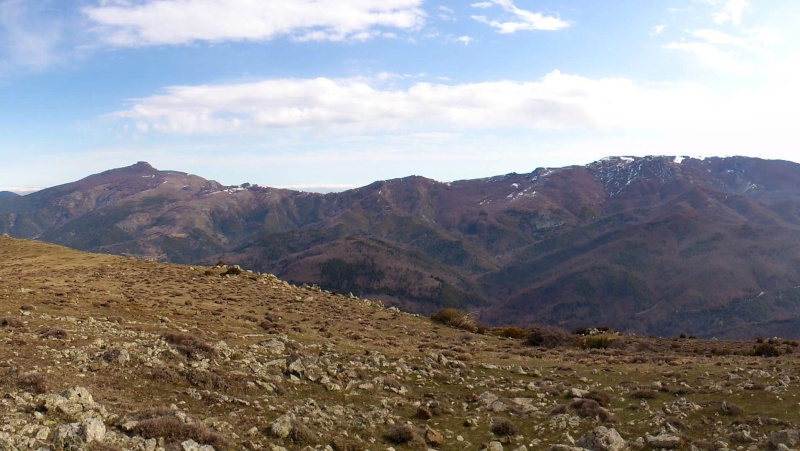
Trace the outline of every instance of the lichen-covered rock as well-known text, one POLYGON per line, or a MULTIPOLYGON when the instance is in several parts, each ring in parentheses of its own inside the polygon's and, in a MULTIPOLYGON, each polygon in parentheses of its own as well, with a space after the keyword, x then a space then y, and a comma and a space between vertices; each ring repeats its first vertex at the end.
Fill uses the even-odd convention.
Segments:
POLYGON ((100 420, 94 419, 89 419, 79 423, 72 423, 58 426, 55 431, 53 440, 53 444, 56 449, 67 451, 76 451, 85 449, 87 443, 94 442, 103 443, 106 433, 106 427, 100 420))
POLYGON ((681 446, 682 440, 679 436, 674 435, 661 432, 658 436, 646 435, 645 439, 648 445, 655 448, 676 449, 681 446))
POLYGON ((800 441, 800 434, 797 430, 793 429, 788 429, 775 432, 770 437, 770 443, 777 448, 780 444, 792 446, 796 444, 800 441))
POLYGON ((584 448, 593 451, 621 451, 626 449, 627 445, 625 441, 614 428, 608 428, 601 426, 588 432, 584 435, 576 442, 576 446, 584 448))
POLYGON ((291 432, 294 419, 294 416, 290 414, 287 414, 280 417, 276 420, 270 425, 270 431, 273 436, 277 438, 283 439, 289 436, 291 432))

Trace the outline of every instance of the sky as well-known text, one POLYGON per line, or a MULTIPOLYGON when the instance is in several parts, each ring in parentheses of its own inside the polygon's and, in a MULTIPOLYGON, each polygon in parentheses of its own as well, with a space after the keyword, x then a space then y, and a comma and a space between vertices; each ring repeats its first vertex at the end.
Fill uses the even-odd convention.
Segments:
POLYGON ((188 172, 229 185, 246 183, 311 191, 341 190, 414 174, 446 182, 586 163, 608 156, 678 155, 699 156, 743 155, 800 162, 796 106, 800 103, 800 3, 796 0, 384 0, 0 0, 0 189, 24 193, 73 181, 97 172, 145 161, 160 169, 188 172))

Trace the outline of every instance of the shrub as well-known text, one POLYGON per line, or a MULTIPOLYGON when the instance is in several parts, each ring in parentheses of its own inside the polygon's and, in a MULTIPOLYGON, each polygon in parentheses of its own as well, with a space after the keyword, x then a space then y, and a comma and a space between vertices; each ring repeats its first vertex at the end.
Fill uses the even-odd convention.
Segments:
POLYGON ((188 358, 193 359, 201 357, 211 357, 214 353, 214 349, 204 341, 201 339, 192 335, 181 333, 166 332, 160 337, 165 341, 175 346, 179 352, 188 358))
POLYGON ((491 430, 495 435, 500 436, 512 436, 517 434, 518 429, 516 425, 509 420, 504 418, 493 418, 491 421, 491 430))
POLYGON ((191 439, 201 444, 210 445, 219 450, 227 449, 230 445, 227 439, 220 434, 209 429, 201 423, 186 423, 174 415, 174 412, 164 409, 154 409, 143 413, 144 419, 139 421, 133 429, 133 433, 148 438, 162 438, 169 443, 179 443, 191 439))
POLYGON ((560 346, 574 343, 573 338, 564 330, 556 327, 544 325, 536 325, 530 328, 527 343, 528 345, 538 347, 554 348, 560 346))
POLYGON ((39 330, 39 335, 43 338, 49 338, 64 339, 68 337, 68 333, 64 330, 60 328, 56 327, 44 327, 39 330))
POLYGON ((343 437, 337 437, 333 438, 330 446, 332 447, 334 451, 364 451, 366 448, 362 445, 355 442, 354 440, 343 437))
POLYGON ((24 322, 18 318, 12 317, 5 317, 0 319, 0 327, 6 328, 13 328, 15 329, 24 328, 24 322))
POLYGON ((503 327, 498 327, 490 329, 490 333, 495 336, 508 338, 519 339, 527 339, 530 333, 530 332, 522 328, 514 326, 507 326, 503 327))
POLYGON ((657 397, 657 391, 650 389, 638 389, 630 393, 630 397, 637 399, 653 399, 657 397))
POLYGON ((466 330, 472 332, 477 332, 479 327, 477 323, 468 312, 453 308, 444 308, 430 317, 435 322, 459 329, 466 330))
POLYGON ((584 399, 586 398, 576 400, 569 404, 568 408, 583 418, 597 418, 603 422, 611 422, 615 421, 613 414, 609 411, 601 406, 597 401, 590 399, 584 399))
POLYGON ((418 439, 417 433, 412 426, 404 424, 394 426, 387 432, 386 437, 390 442, 397 444, 407 444, 414 441, 417 441, 418 439))
POLYGON ((678 431, 684 432, 688 430, 688 426, 677 416, 666 416, 665 419, 665 423, 668 424, 678 431))
POLYGON ((314 442, 318 442, 319 438, 312 430, 299 420, 293 420, 291 425, 291 429, 288 437, 293 443, 300 444, 314 442))
POLYGON ((743 409, 739 406, 735 404, 723 401, 720 409, 720 413, 727 416, 734 416, 742 413, 743 409))
POLYGON ((615 340, 613 338, 606 336, 588 336, 590 337, 585 337, 580 340, 580 344, 583 349, 605 349, 609 347, 615 340))
POLYGON ((228 267, 228 268, 223 275, 239 275, 243 272, 241 268, 237 266, 230 266, 232 267, 228 267))
POLYGON ((777 357, 783 354, 780 349, 774 345, 770 343, 761 343, 756 346, 753 352, 753 356, 770 357, 777 357))
POLYGON ((549 415, 553 416, 565 414, 572 412, 583 418, 596 418, 602 422, 615 422, 616 420, 614 416, 611 412, 600 405, 596 400, 582 398, 574 401, 568 405, 561 404, 557 405, 550 411, 549 415))
POLYGON ((597 402, 600 406, 605 407, 609 405, 611 401, 611 397, 605 392, 596 390, 592 390, 584 396, 584 398, 593 400, 597 402))
POLYGON ((19 377, 16 384, 21 388, 36 394, 42 394, 47 392, 47 382, 44 376, 38 373, 33 372, 31 373, 27 373, 19 377))

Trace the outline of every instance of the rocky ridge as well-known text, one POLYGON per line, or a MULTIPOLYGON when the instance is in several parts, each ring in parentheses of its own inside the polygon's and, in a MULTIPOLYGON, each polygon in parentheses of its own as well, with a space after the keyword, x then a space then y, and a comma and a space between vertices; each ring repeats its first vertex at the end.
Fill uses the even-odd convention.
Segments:
POLYGON ((587 346, 532 347, 522 341, 452 329, 374 302, 306 286, 293 286, 274 277, 226 266, 202 267, 176 266, 102 255, 84 254, 45 244, 0 237, 0 369, 0 450, 154 450, 289 449, 326 450, 451 449, 530 450, 715 449, 790 449, 798 447, 798 404, 800 366, 793 341, 732 342, 691 339, 662 340, 626 335, 602 335, 617 345, 597 349, 587 346), (769 346, 774 353, 752 354, 760 346, 769 346))
POLYGON ((251 185, 227 186, 182 172, 158 170, 143 162, 31 194, 0 200, 0 232, 61 244, 80 250, 143 257, 155 260, 208 265, 222 259, 299 284, 307 283, 376 300, 426 315, 445 307, 460 307, 479 313, 481 322, 494 325, 514 323, 522 327, 539 320, 571 329, 606 324, 624 331, 663 336, 694 335, 709 338, 752 338, 758 335, 799 337, 800 318, 800 164, 740 157, 706 159, 651 156, 607 158, 584 166, 540 168, 528 173, 443 183, 421 177, 381 181, 343 193, 313 194, 251 185))

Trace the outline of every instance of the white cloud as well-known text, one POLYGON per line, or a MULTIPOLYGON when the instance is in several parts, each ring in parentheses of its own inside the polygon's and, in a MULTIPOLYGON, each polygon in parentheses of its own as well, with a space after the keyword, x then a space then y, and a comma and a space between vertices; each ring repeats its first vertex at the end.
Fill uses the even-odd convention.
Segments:
POLYGON ((473 42, 474 42, 474 38, 464 35, 466 36, 461 36, 455 39, 456 42, 459 42, 465 44, 463 45, 468 45, 473 42))
POLYGON ((470 6, 477 8, 486 9, 495 5, 499 6, 512 17, 503 21, 488 18, 484 15, 474 15, 470 17, 479 22, 489 25, 497 30, 500 34, 510 34, 520 31, 531 31, 535 30, 554 31, 560 30, 569 27, 569 23, 561 19, 557 16, 547 16, 541 13, 528 11, 517 7, 511 0, 491 0, 491 2, 484 2, 474 3, 470 6))
POLYGON ((738 36, 713 29, 702 29, 691 31, 691 36, 700 40, 690 42, 686 41, 674 42, 663 45, 665 49, 682 51, 696 55, 699 61, 718 70, 738 74, 752 74, 758 66, 758 57, 766 52, 769 47, 782 43, 780 31, 776 29, 763 27, 746 30, 738 36))
POLYGON ((727 0, 724 5, 722 11, 718 12, 714 17, 714 23, 719 24, 724 24, 729 22, 734 25, 740 25, 745 11, 749 8, 748 0, 727 0))
POLYGON ((448 21, 455 21, 456 19, 454 10, 445 6, 440 5, 438 8, 439 14, 438 12, 438 16, 441 20, 448 21))
POLYGON ((672 42, 663 46, 664 49, 683 51, 695 55, 699 61, 703 64, 724 72, 728 72, 738 74, 749 74, 753 72, 753 67, 751 63, 741 58, 736 52, 729 50, 724 50, 717 46, 709 42, 672 42))
POLYGON ((743 36, 737 36, 711 29, 703 29, 692 31, 693 35, 715 45, 729 45, 749 49, 757 49, 766 46, 780 44, 782 41, 779 30, 772 28, 758 28, 745 31, 743 36))
POLYGON ((406 30, 418 29, 423 23, 425 15, 421 8, 422 0, 327 0, 323 2, 311 0, 113 0, 103 1, 97 6, 83 8, 85 15, 96 24, 96 30, 105 42, 119 46, 138 46, 191 43, 197 41, 264 41, 286 36, 301 41, 326 41, 365 40, 381 35, 384 28, 406 30))
POLYGON ((663 33, 667 26, 662 24, 654 27, 653 28, 650 34, 654 36, 657 35, 659 35, 663 33))
POLYGON ((591 79, 554 71, 538 80, 529 82, 501 81, 453 85, 428 83, 417 83, 404 90, 381 89, 376 87, 381 81, 364 79, 284 79, 238 84, 169 87, 161 94, 136 100, 130 108, 111 115, 132 127, 157 132, 185 134, 206 134, 313 128, 351 133, 366 130, 373 132, 426 130, 433 129, 501 129, 520 128, 532 130, 608 130, 622 127, 649 126, 662 120, 663 111, 672 111, 682 102, 695 104, 699 93, 684 86, 665 86, 643 87, 624 79, 591 79))

